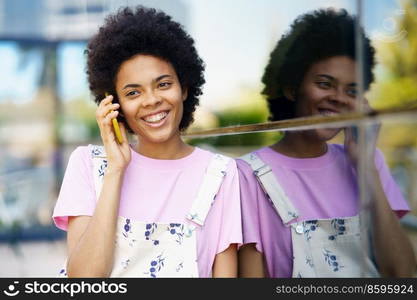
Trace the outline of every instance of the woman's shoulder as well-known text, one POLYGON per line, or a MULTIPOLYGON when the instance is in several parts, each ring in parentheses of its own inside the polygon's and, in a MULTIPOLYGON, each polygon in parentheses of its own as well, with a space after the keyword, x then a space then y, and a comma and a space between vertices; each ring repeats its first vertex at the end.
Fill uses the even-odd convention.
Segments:
POLYGON ((261 147, 263 148, 256 149, 250 152, 240 156, 236 158, 236 165, 240 175, 245 178, 250 178, 254 177, 253 169, 253 161, 256 160, 258 164, 268 164, 268 158, 267 156, 269 151, 270 151, 269 147, 261 147))
POLYGON ((273 150, 268 146, 266 146, 261 148, 253 150, 250 152, 240 156, 236 158, 237 163, 238 167, 245 166, 250 166, 250 162, 255 160, 259 160, 266 163, 273 152, 273 150))
POLYGON ((85 166, 90 167, 92 163, 91 161, 93 148, 94 145, 88 144, 90 145, 84 145, 78 146, 74 149, 72 151, 69 156, 68 163, 68 165, 85 166))
MULTIPOLYGON (((338 157, 342 157, 340 156, 346 157, 346 150, 344 145, 342 144, 328 144, 329 146, 329 148, 332 152, 333 156, 338 157)), ((376 147, 374 155, 375 163, 378 169, 384 165, 385 163, 385 158, 383 153, 382 150, 376 147)))
POLYGON ((261 159, 265 157, 265 155, 267 155, 272 151, 274 151, 268 146, 266 146, 261 148, 253 150, 236 158, 236 161, 237 159, 238 163, 245 162, 248 164, 248 160, 255 157, 261 159))
POLYGON ((74 148, 70 154, 70 160, 79 159, 81 159, 89 156, 90 151, 89 149, 89 145, 81 145, 83 146, 78 146, 74 148))
POLYGON ((218 160, 223 161, 228 167, 229 168, 237 168, 236 163, 234 159, 232 154, 227 153, 219 151, 215 150, 217 149, 207 148, 195 147, 195 151, 197 151, 198 152, 200 157, 205 156, 208 162, 218 160))

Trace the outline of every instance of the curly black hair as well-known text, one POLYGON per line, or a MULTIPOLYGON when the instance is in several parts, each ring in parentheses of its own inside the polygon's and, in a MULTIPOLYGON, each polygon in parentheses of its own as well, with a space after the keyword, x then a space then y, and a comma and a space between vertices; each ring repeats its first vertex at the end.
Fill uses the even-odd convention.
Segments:
MULTIPOLYGON (((271 121, 295 118, 296 101, 291 101, 284 96, 284 89, 289 88, 297 91, 305 75, 311 66, 315 63, 328 58, 341 55, 346 56, 356 60, 355 37, 356 20, 343 9, 338 11, 330 8, 321 9, 299 16, 293 23, 289 31, 281 37, 271 54, 262 79, 265 86, 262 92, 268 103, 271 121)), ((375 62, 375 51, 361 27, 360 34, 362 40, 364 61, 363 65, 364 87, 366 91, 374 80, 373 69, 375 62)))
MULTIPOLYGON (((182 88, 188 89, 188 95, 184 103, 183 115, 179 126, 179 130, 185 130, 193 120, 193 114, 199 102, 199 97, 202 93, 202 87, 205 81, 203 72, 205 68, 203 61, 198 55, 194 45, 194 41, 185 31, 182 25, 172 20, 170 16, 159 10, 138 6, 134 9, 127 7, 121 9, 113 15, 109 15, 105 20, 105 24, 101 27, 96 35, 92 37, 88 44, 86 52, 87 56, 87 72, 90 89, 97 105, 104 97, 106 91, 115 96, 114 102, 118 101, 115 90, 115 79, 120 66, 125 61, 138 54, 146 54, 155 56, 171 63, 177 74, 182 88)), ((129 132, 133 132, 125 122, 129 132)), ((124 117, 119 116, 122 122, 124 117)))

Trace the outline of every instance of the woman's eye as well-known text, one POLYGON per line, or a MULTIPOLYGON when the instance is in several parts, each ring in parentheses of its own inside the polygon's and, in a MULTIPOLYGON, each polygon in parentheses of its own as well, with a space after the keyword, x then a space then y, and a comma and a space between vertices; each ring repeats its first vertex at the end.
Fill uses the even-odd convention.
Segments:
POLYGON ((323 82, 317 82, 317 85, 322 88, 329 88, 331 87, 331 83, 329 82, 321 81, 323 82))
POLYGON ((159 82, 159 87, 162 88, 167 88, 173 84, 170 82, 161 82, 160 84, 159 82))
POLYGON ((140 93, 137 91, 131 91, 126 94, 127 97, 132 96, 138 95, 140 93))
POLYGON ((356 89, 348 89, 347 92, 348 95, 352 97, 356 97, 357 96, 357 92, 356 89))

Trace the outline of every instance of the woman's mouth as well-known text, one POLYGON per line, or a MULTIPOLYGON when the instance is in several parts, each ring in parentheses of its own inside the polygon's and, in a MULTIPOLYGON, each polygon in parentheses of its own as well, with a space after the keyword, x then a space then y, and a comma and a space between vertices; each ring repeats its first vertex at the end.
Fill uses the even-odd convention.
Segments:
POLYGON ((338 115, 341 113, 332 110, 326 109, 318 109, 320 115, 327 116, 333 116, 338 115))
POLYGON ((169 113, 169 111, 163 111, 154 114, 148 115, 144 117, 141 118, 147 125, 153 127, 153 128, 162 126, 165 122, 169 113))

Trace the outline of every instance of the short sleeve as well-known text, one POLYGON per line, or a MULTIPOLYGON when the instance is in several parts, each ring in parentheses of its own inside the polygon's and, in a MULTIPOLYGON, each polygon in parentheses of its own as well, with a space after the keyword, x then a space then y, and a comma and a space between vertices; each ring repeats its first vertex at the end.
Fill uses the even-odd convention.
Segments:
POLYGON ((394 180, 386 163, 383 155, 381 151, 377 148, 375 156, 375 164, 377 168, 382 186, 388 201, 392 209, 396 213, 399 218, 401 218, 411 210, 407 202, 403 196, 400 189, 394 180))
POLYGON ((232 244, 236 244, 240 245, 242 241, 241 212, 240 202, 238 173, 235 161, 232 158, 227 167, 226 173, 206 218, 201 230, 197 236, 198 240, 198 262, 199 272, 201 277, 211 277, 213 265, 216 255, 226 250, 232 244))
POLYGON ((245 161, 237 159, 237 162, 240 185, 240 192, 242 216, 243 244, 254 243, 258 252, 263 252, 263 248, 261 240, 261 226, 259 216, 259 207, 258 202, 264 195, 264 193, 255 177, 251 168, 245 161))
POLYGON ((220 223, 221 221, 221 228, 216 251, 216 254, 223 252, 232 244, 242 244, 242 238, 241 215, 240 197, 239 193, 240 187, 236 163, 233 159, 229 164, 226 176, 216 197, 216 202, 218 196, 222 201, 222 209, 220 223))
POLYGON ((59 194, 53 213, 53 219, 56 226, 63 230, 67 230, 69 216, 78 216, 83 215, 92 216, 96 205, 96 198, 92 174, 92 164, 88 147, 86 146, 76 148, 71 154, 65 173, 59 194))

